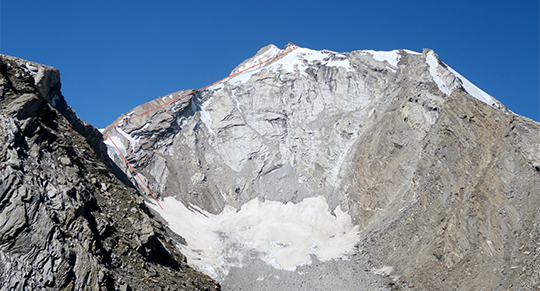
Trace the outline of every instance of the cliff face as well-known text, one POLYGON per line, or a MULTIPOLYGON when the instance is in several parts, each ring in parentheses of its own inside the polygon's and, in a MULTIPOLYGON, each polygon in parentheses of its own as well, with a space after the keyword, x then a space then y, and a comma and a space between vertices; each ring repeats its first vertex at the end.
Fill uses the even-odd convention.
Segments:
MULTIPOLYGON (((348 174, 341 189, 353 211, 365 227, 360 239, 359 252, 378 266, 391 266, 400 286, 406 286, 432 290, 457 288, 464 290, 535 290, 540 282, 538 264, 540 254, 539 237, 540 222, 537 205, 540 201, 540 127, 538 123, 523 117, 494 110, 485 104, 470 98, 463 91, 455 91, 442 105, 440 115, 418 144, 411 142, 400 143, 404 147, 392 146, 401 141, 406 141, 407 130, 403 130, 403 120, 407 117, 402 111, 386 112, 384 118, 395 122, 386 124, 386 133, 376 130, 351 153, 351 160, 346 169, 348 174), (376 156, 370 156, 371 143, 378 143, 380 147, 376 156), (397 188, 391 178, 402 179, 401 188, 397 188), (402 173, 405 165, 411 169, 407 178, 402 173), (366 180, 365 176, 378 177, 371 180, 366 180)), ((414 106, 413 102, 402 99, 398 106, 414 106)))
MULTIPOLYGON (((218 290, 218 286, 210 278, 195 271, 186 265, 184 257, 173 246, 161 223, 150 214, 137 190, 126 185, 108 169, 114 166, 107 157, 100 133, 96 129, 80 120, 67 105, 60 92, 59 72, 55 69, 8 56, 0 55, 0 241, 0 290, 140 290, 183 289, 218 290)), ((126 176, 118 171, 119 178, 126 176)))
MULTIPOLYGON (((321 243, 308 252, 312 257, 298 263, 297 275, 288 277, 289 283, 299 283, 292 289, 307 290, 308 269, 315 255, 322 264, 336 264, 332 268, 345 274, 350 272, 351 262, 386 281, 387 287, 424 290, 449 289, 471 290, 490 289, 533 289, 538 287, 538 243, 540 184, 540 127, 538 123, 512 113, 496 100, 476 87, 443 62, 430 49, 420 53, 403 50, 388 52, 359 51, 343 53, 296 48, 285 55, 108 130, 112 138, 154 192, 172 206, 177 199, 188 207, 183 213, 156 209, 188 242, 184 249, 190 259, 231 288, 241 286, 262 290, 271 289, 268 276, 257 277, 257 269, 244 267, 260 259, 279 269, 290 263, 276 255, 295 246, 292 236, 277 238, 271 234, 244 235, 244 231, 225 228, 233 208, 240 215, 253 207, 263 214, 266 206, 301 204, 323 196, 327 208, 337 219, 349 217, 359 232, 355 248, 348 251, 350 261, 325 261, 325 249, 321 243), (220 227, 205 226, 220 234, 218 245, 198 245, 196 238, 190 241, 190 230, 174 224, 175 217, 200 213, 210 220, 219 222, 220 227), (240 285, 226 278, 240 279, 254 276, 240 285), (263 253, 255 258, 241 248, 263 253), (261 236, 268 240, 265 245, 256 245, 261 236)), ((137 107, 117 119, 115 124, 190 92, 181 91, 137 107)), ((280 49, 270 45, 232 71, 237 72, 293 48, 280 49)), ((109 139, 109 155, 129 174, 127 167, 109 139)), ((352 291, 356 287, 351 276, 331 279, 352 291)), ((317 229, 316 224, 303 229, 317 229)), ((329 238, 340 237, 335 232, 329 238)))

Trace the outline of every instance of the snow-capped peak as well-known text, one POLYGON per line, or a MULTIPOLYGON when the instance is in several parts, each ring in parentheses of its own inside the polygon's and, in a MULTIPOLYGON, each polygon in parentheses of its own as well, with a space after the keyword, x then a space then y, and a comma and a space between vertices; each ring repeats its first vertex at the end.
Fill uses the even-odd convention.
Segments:
MULTIPOLYGON (((265 69, 277 72, 282 72, 295 74, 297 73, 301 76, 308 77, 307 69, 310 68, 317 70, 321 66, 342 68, 349 72, 355 71, 351 66, 349 53, 340 53, 328 50, 315 50, 299 47, 295 45, 289 45, 282 49, 271 44, 259 50, 255 56, 243 62, 231 72, 231 77, 228 81, 232 85, 242 84, 248 81, 254 75, 265 69)), ((376 51, 370 50, 359 51, 360 54, 370 56, 375 60, 387 64, 388 68, 395 72, 402 54, 403 53, 418 55, 422 54, 408 50, 376 51)))
POLYGON ((375 60, 382 62, 386 61, 387 62, 394 67, 397 67, 400 57, 399 50, 385 51, 364 50, 363 49, 362 53, 366 53, 372 55, 375 60))
POLYGON ((497 108, 499 108, 499 105, 497 105, 498 101, 496 101, 493 97, 482 90, 476 86, 471 82, 465 78, 455 70, 448 66, 449 71, 451 72, 460 80, 463 87, 470 95, 478 99, 479 100, 484 102, 497 108))
POLYGON ((429 67, 429 71, 433 79, 433 80, 437 85, 440 91, 444 93, 445 95, 450 96, 453 91, 455 88, 455 84, 449 84, 446 82, 441 78, 442 74, 438 71, 439 67, 439 60, 438 58, 433 51, 429 51, 426 56, 426 63, 427 63, 429 67))
POLYGON ((251 78, 252 75, 256 74, 265 69, 277 72, 282 71, 289 73, 298 73, 303 76, 307 76, 306 68, 315 65, 319 66, 342 67, 348 71, 353 71, 350 65, 347 55, 327 50, 318 51, 290 45, 282 50, 273 45, 268 45, 260 50, 255 56, 245 61, 237 67, 231 73, 231 77, 228 82, 232 84, 244 83, 251 78))
POLYGON ((236 67, 231 73, 231 75, 242 71, 274 57, 285 51, 280 49, 279 48, 272 44, 270 44, 260 49, 255 56, 251 58, 246 60, 236 67))
POLYGON ((447 65, 439 66, 440 61, 438 57, 431 49, 426 55, 426 62, 429 67, 429 71, 434 81, 442 92, 449 97, 457 87, 461 86, 469 95, 497 109, 503 108, 502 104, 491 96, 476 86, 456 71, 447 65), (448 77, 443 80, 443 75, 448 75, 451 74, 453 80, 450 81, 448 77), (448 70, 445 72, 444 67, 448 70))

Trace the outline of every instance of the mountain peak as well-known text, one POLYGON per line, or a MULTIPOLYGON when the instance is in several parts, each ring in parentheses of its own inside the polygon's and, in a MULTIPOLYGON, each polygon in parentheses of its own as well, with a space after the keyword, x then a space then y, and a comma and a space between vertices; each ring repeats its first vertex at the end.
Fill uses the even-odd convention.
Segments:
POLYGON ((273 44, 270 44, 260 49, 253 57, 252 57, 244 61, 234 69, 231 73, 231 75, 235 74, 239 72, 276 56, 283 52, 288 50, 287 47, 283 50, 279 49, 278 47, 273 44))
MULTIPOLYGON (((335 289, 348 290, 384 288, 380 280, 387 280, 386 284, 410 284, 420 289, 478 289, 468 278, 481 278, 482 288, 494 289, 508 280, 491 276, 493 269, 516 265, 518 260, 503 254, 514 253, 521 247, 534 248, 539 235, 521 236, 517 230, 538 225, 539 195, 521 195, 526 203, 513 197, 540 187, 540 149, 532 145, 540 143, 540 125, 510 112, 496 100, 473 85, 443 62, 431 49, 420 53, 407 50, 378 51, 361 50, 344 53, 291 46, 282 49, 270 44, 234 69, 230 77, 190 94, 188 99, 177 101, 146 114, 138 107, 127 115, 136 117, 110 129, 108 133, 131 164, 127 165, 119 152, 110 155, 128 175, 132 167, 161 199, 162 209, 152 202, 147 203, 168 222, 171 229, 187 241, 181 247, 193 265, 223 283, 224 288, 262 290, 269 286, 284 286, 304 282, 303 289, 335 289), (321 270, 348 275, 319 281, 321 270), (432 275, 449 273, 445 280, 433 282, 432 275), (460 270, 470 270, 473 274, 466 278, 460 270), (359 274, 351 269, 373 270, 359 274)), ((516 276, 511 284, 521 282, 516 276)), ((494 273, 513 271, 508 268, 494 273)))

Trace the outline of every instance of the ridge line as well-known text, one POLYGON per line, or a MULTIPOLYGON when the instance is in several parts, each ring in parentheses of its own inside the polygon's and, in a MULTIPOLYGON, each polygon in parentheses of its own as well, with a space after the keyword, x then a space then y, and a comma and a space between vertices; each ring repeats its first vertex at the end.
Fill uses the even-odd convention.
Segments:
POLYGON ((137 172, 124 155, 109 135, 107 131, 135 118, 139 117, 145 114, 162 107, 171 103, 179 100, 187 96, 192 94, 218 83, 235 76, 246 71, 254 68, 270 61, 284 55, 289 53, 299 48, 299 47, 291 42, 288 42, 295 47, 294 48, 252 66, 223 78, 210 84, 205 86, 186 94, 155 107, 137 115, 105 128, 104 132, 124 159, 131 169, 136 175, 157 203, 162 210, 163 208, 152 192, 147 185, 142 179, 137 172))
POLYGON ((179 100, 187 96, 192 94, 218 83, 235 76, 246 71, 261 65, 274 59, 291 52, 299 48, 299 47, 291 43, 294 47, 294 48, 264 61, 256 64, 243 70, 233 74, 200 88, 193 91, 189 93, 183 95, 177 98, 150 109, 144 112, 132 117, 115 124, 107 127, 105 130, 108 130, 109 128, 113 128, 126 122, 145 114, 162 107, 171 103, 179 100))
POLYGON ((152 196, 160 207, 162 210, 163 208, 156 198, 145 183, 144 182, 137 172, 129 162, 122 152, 120 150, 116 144, 109 135, 105 130, 105 133, 122 156, 126 162, 137 176, 141 182, 152 196))

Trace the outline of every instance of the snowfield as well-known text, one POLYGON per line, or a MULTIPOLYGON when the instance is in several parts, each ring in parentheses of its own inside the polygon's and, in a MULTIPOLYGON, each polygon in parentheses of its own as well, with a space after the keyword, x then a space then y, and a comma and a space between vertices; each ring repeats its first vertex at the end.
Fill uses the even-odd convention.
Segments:
POLYGON ((219 281, 227 276, 229 267, 240 267, 255 255, 276 269, 293 271, 299 266, 311 263, 310 254, 317 256, 318 260, 323 261, 334 259, 346 259, 346 254, 351 251, 358 240, 358 227, 352 224, 350 216, 338 207, 331 213, 324 198, 320 196, 307 198, 296 204, 271 201, 262 201, 257 198, 243 205, 239 211, 228 206, 218 215, 211 214, 195 206, 186 207, 183 203, 172 197, 167 197, 161 202, 163 209, 153 202, 149 202, 149 206, 161 215, 168 223, 172 230, 186 239, 188 245, 180 245, 183 253, 187 256, 189 264, 196 267, 219 281))

